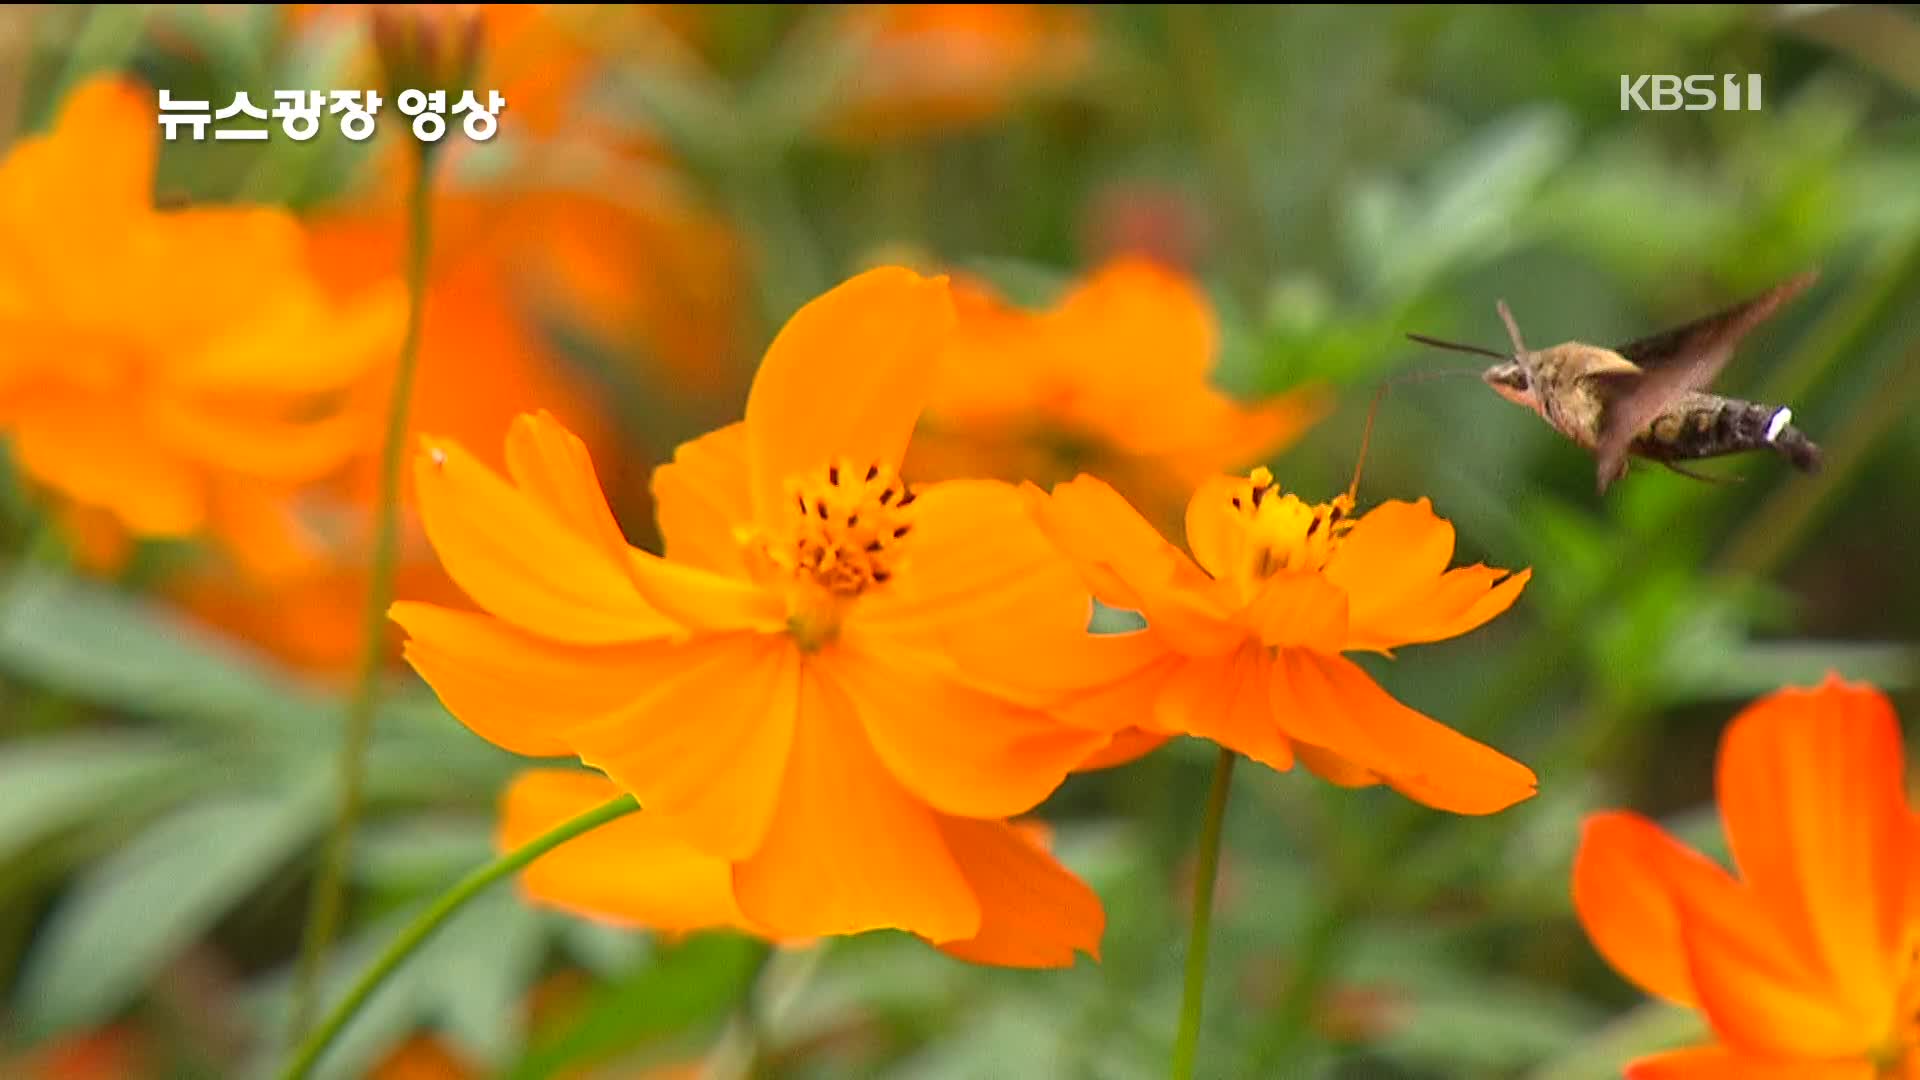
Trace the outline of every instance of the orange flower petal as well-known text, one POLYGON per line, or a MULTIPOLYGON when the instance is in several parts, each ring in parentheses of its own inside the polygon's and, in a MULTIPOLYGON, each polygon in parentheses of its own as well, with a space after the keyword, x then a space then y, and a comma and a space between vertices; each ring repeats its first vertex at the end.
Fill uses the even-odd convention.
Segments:
POLYGON ((799 655, 786 636, 731 634, 700 637, 684 645, 662 645, 640 650, 627 675, 647 687, 622 713, 568 730, 566 737, 584 763, 600 769, 638 797, 645 808, 677 820, 687 840, 706 852, 735 861, 759 851, 766 833, 794 741, 799 655))
POLYGON ((879 642, 846 641, 843 648, 820 656, 820 669, 852 707, 880 760, 905 789, 943 812, 978 818, 1004 817, 1028 811, 1053 792, 1066 776, 1106 742, 1105 734, 1064 725, 1045 714, 1015 705, 959 684, 945 674, 879 642))
POLYGON ((732 577, 748 576, 736 530, 751 526, 753 520, 745 423, 734 423, 678 446, 671 462, 654 469, 651 488, 666 558, 732 577))
POLYGON ((627 567, 644 600, 668 619, 695 632, 716 632, 750 630, 765 633, 784 632, 788 615, 781 594, 740 578, 731 577, 692 565, 676 563, 633 548, 628 554, 627 567))
POLYGON ((518 416, 509 427, 505 447, 506 468, 514 484, 524 493, 541 504, 554 519, 576 535, 596 545, 614 563, 625 559, 631 547, 613 516, 584 442, 546 411, 518 416))
POLYGON ((1350 627, 1344 649, 1386 651, 1402 645, 1438 641, 1460 636, 1482 625, 1509 609, 1530 581, 1531 569, 1513 572, 1481 565, 1453 569, 1438 578, 1431 592, 1399 610, 1393 617, 1375 617, 1371 623, 1350 627))
POLYGON ((804 306, 791 318, 768 349, 750 391, 745 417, 756 521, 774 522, 773 508, 787 498, 782 487, 791 475, 824 469, 838 460, 899 465, 922 407, 934 365, 955 323, 946 278, 924 278, 906 269, 887 267, 860 274, 804 306))
POLYGON ((1191 655, 1218 655, 1235 649, 1246 636, 1207 596, 1211 580, 1179 550, 1166 542, 1141 515, 1105 482, 1085 475, 1055 487, 1050 497, 1027 496, 1042 525, 1067 557, 1074 561, 1099 599, 1112 605, 1142 612, 1151 630, 1181 652, 1191 655))
POLYGON ((1388 501, 1362 516, 1339 544, 1324 570, 1327 578, 1350 594, 1348 649, 1388 649, 1401 644, 1434 641, 1464 633, 1493 618, 1512 604, 1531 575, 1525 571, 1506 577, 1506 572, 1481 566, 1446 571, 1456 546, 1452 524, 1434 514, 1428 499, 1415 502, 1388 501))
MULTIPOLYGON (((1048 706, 1048 712, 1065 723, 1089 730, 1117 733, 1115 742, 1153 738, 1163 741, 1169 733, 1160 731, 1154 716, 1156 704, 1169 680, 1184 668, 1189 658, 1165 650, 1160 640, 1144 630, 1101 637, 1137 638, 1139 647, 1154 649, 1158 655, 1152 660, 1106 684, 1070 696, 1048 706)), ((1115 763, 1107 751, 1100 751, 1092 758, 1115 763)), ((1138 756, 1151 747, 1144 747, 1131 756, 1138 756)), ((1082 768, 1097 767, 1084 762, 1082 768)))
POLYGON ((1625 1070, 1626 1080, 1875 1080, 1876 1071, 1871 1063, 1863 1059, 1824 1061, 1749 1056, 1720 1046, 1706 1046, 1670 1052, 1634 1061, 1625 1070))
POLYGON ((1913 851, 1906 807, 1901 733, 1890 703, 1877 692, 1831 680, 1815 690, 1784 690, 1751 706, 1733 721, 1722 741, 1718 776, 1719 798, 1731 848, 1742 875, 1794 946, 1828 974, 1825 993, 1863 1017, 1883 1017, 1893 1009, 1904 955, 1907 870, 1913 851))
POLYGON ((43 485, 78 502, 108 509, 136 533, 147 536, 184 536, 195 532, 206 518, 208 497, 203 479, 181 459, 158 452, 146 440, 127 437, 139 429, 138 420, 122 409, 108 407, 101 401, 49 402, 19 420, 13 430, 13 452, 21 468, 43 485))
POLYGON ((1684 874, 1670 874, 1666 881, 1677 906, 1690 979, 1701 1008, 1722 1040, 1757 1054, 1824 1057, 1859 1054, 1876 1042, 1892 1016, 1891 1007, 1868 1019, 1851 1010, 1843 997, 1836 995, 1781 925, 1776 913, 1746 883, 1729 892, 1714 875, 1684 874))
POLYGON ((787 936, 825 936, 891 928, 915 933, 938 945, 979 935, 983 916, 970 884, 957 866, 932 811, 907 793, 876 756, 849 702, 825 679, 810 671, 801 677, 799 718, 784 779, 778 783, 778 804, 761 848, 735 868, 735 892, 744 913, 758 925, 787 936))
POLYGON ((1537 783, 1531 769, 1397 702, 1350 660, 1296 649, 1281 649, 1272 667, 1274 706, 1281 727, 1288 735, 1331 751, 1355 765, 1376 772, 1401 793, 1433 808, 1466 814, 1488 814, 1536 794, 1537 783))
POLYGON ((455 443, 429 441, 415 463, 416 492, 425 531, 449 576, 488 611, 550 639, 579 644, 601 644, 663 637, 681 630, 643 600, 626 566, 601 549, 598 539, 575 531, 538 498, 505 482, 455 443))
POLYGON ((1049 855, 1042 844, 1008 823, 940 816, 935 820, 956 863, 978 900, 981 912, 980 928, 974 937, 941 945, 943 951, 967 962, 1026 968, 1070 968, 1081 951, 1097 960, 1106 919, 1098 895, 1049 855))
POLYGON ((656 665, 654 645, 580 647, 557 644, 534 636, 494 617, 404 601, 393 606, 390 617, 408 632, 404 656, 456 718, 485 739, 511 751, 531 756, 558 756, 574 753, 563 733, 584 722, 620 713, 648 694, 656 665))
POLYGON ((299 574, 320 568, 327 552, 320 537, 303 524, 288 493, 276 486, 234 479, 212 487, 207 527, 218 538, 237 565, 260 582, 284 582, 299 574))
MULTIPOLYGON (((638 928, 685 932, 717 927, 753 930, 734 902, 731 865, 687 844, 669 819, 642 810, 599 827, 561 845, 531 863, 521 875, 520 889, 527 898, 585 917, 638 928)), ((571 770, 529 770, 516 776, 503 796, 497 837, 502 852, 517 848, 549 830, 622 794, 622 788, 597 774, 571 770)))
POLYGON ((1329 654, 1339 653, 1348 636, 1349 595, 1318 573, 1306 571, 1282 571, 1268 579, 1242 616, 1242 621, 1256 630, 1262 643, 1269 646, 1296 647, 1329 654))
POLYGON ((272 392, 284 394, 319 394, 343 389, 398 354, 406 318, 406 294, 398 282, 384 282, 348 304, 331 305, 321 291, 303 277, 294 279, 258 308, 237 313, 208 340, 167 366, 163 375, 173 387, 196 392, 272 392), (262 353, 275 356, 274 364, 260 363, 262 353))
POLYGON ((917 488, 913 529, 906 550, 907 566, 886 588, 863 600, 854 617, 860 630, 948 657, 971 683, 1029 705, 1059 700, 1061 696, 1112 682, 1158 657, 1164 650, 1144 635, 1093 635, 1088 632, 1093 607, 1085 582, 1035 522, 1017 488, 997 481, 954 481, 917 488))
POLYGON ((1130 763, 1150 753, 1166 743, 1172 736, 1129 726, 1113 735, 1107 745, 1082 762, 1076 771, 1092 771, 1111 768, 1130 763))
POLYGON ((1260 646, 1249 644, 1225 656, 1189 659, 1167 682, 1156 701, 1154 719, 1158 729, 1208 739, 1280 771, 1292 768, 1293 750, 1275 718, 1268 689, 1270 658, 1260 646))
MULTIPOLYGON (((1690 973, 1702 1008, 1716 1033, 1725 1041, 1756 1053, 1790 1057, 1862 1056, 1878 1045, 1894 1018, 1891 1009, 1870 1017, 1855 1013, 1801 965, 1775 921, 1724 907, 1697 911, 1687 897, 1682 899, 1682 939, 1686 946, 1690 973)), ((1750 895, 1746 907, 1759 909, 1750 895)))
POLYGON ((1298 760, 1317 776, 1337 786, 1352 789, 1375 786, 1384 783, 1384 779, 1378 774, 1355 764, 1329 750, 1303 742, 1294 741, 1291 746, 1298 760))
POLYGON ((1237 477, 1214 475, 1199 484, 1188 501, 1184 521, 1187 546, 1197 563, 1216 579, 1230 577, 1233 568, 1246 562, 1245 541, 1247 532, 1236 519, 1240 512, 1234 509, 1232 501, 1235 490, 1245 485, 1245 480, 1237 477))
POLYGON ((317 479, 347 463, 368 441, 372 431, 367 415, 349 411, 324 413, 312 419, 292 422, 251 410, 237 409, 233 401, 202 398, 161 397, 147 401, 146 417, 149 434, 188 459, 216 469, 228 469, 245 476, 288 483, 317 479))
MULTIPOLYGON (((151 208, 158 130, 154 120, 157 98, 153 91, 131 80, 96 76, 75 88, 62 105, 51 134, 22 141, 10 150, 7 168, 0 172, 0 212, 52 205, 87 205, 106 218, 151 208)), ((84 229, 89 222, 82 220, 71 223, 84 229)))
MULTIPOLYGON (((1592 815, 1584 823, 1573 869, 1572 900, 1583 927, 1596 948, 1618 972, 1648 992, 1683 1005, 1697 1004, 1684 946, 1676 890, 1682 888, 1705 897, 1721 895, 1723 905, 1749 902, 1725 871, 1679 844, 1655 825, 1636 814, 1617 812, 1592 815)), ((1714 905, 1714 900, 1702 900, 1702 907, 1714 905)))

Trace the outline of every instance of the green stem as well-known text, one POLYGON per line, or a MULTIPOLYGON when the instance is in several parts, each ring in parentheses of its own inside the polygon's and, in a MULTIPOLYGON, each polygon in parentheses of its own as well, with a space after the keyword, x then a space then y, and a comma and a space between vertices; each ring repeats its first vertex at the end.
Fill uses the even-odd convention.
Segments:
POLYGON ((1213 773, 1196 866, 1191 927, 1179 1028, 1175 1043, 1171 1075, 1176 1080, 1188 1080, 1193 1076, 1202 1016, 1211 918, 1225 814, 1236 755, 1233 751, 1221 748, 1213 773))
POLYGON ((754 1080, 763 1072, 768 1026, 767 986, 776 950, 770 943, 759 943, 759 953, 731 1020, 702 1071, 705 1080, 754 1080))
POLYGON ((630 795, 622 795, 561 824, 520 847, 471 872, 433 902, 402 931, 315 1030, 299 1046, 290 1064, 280 1075, 283 1080, 296 1080, 307 1075, 321 1056, 381 983, 449 918, 467 902, 495 882, 518 871, 561 844, 639 809, 639 803, 630 795))
POLYGON ((407 201, 409 237, 407 271, 408 317, 391 393, 380 463, 374 547, 356 683, 348 707, 339 768, 339 810, 327 842, 299 958, 296 978, 291 1034, 296 1040, 306 1031, 315 1003, 318 968, 337 930, 343 905, 345 866, 362 804, 366 755, 387 652, 387 612, 393 597, 399 530, 399 496, 411 393, 422 340, 430 243, 431 182, 437 157, 432 144, 421 144, 415 159, 415 170, 407 201))

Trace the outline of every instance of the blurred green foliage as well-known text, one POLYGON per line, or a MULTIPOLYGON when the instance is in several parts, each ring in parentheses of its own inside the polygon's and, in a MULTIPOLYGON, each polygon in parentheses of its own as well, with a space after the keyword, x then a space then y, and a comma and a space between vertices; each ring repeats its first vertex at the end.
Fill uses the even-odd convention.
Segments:
MULTIPOLYGON (((1344 388, 1341 409, 1276 466, 1285 484, 1311 494, 1345 487, 1371 389, 1382 376, 1449 363, 1404 341, 1407 330, 1499 343, 1493 300, 1505 297, 1534 341, 1624 341, 1816 264, 1823 281, 1746 346, 1723 388, 1795 407, 1797 422, 1829 448, 1828 472, 1809 480, 1762 460, 1721 468, 1745 481, 1710 486, 1649 470, 1597 500, 1587 457, 1471 379, 1400 386, 1381 408, 1361 500, 1428 495, 1459 530, 1459 559, 1536 569, 1515 612, 1472 636, 1367 666, 1393 694, 1536 767, 1541 796, 1491 820, 1448 817, 1379 791, 1341 792, 1304 775, 1242 769, 1229 820, 1201 1068, 1203 1076, 1599 1078, 1634 1054, 1698 1038, 1697 1020, 1648 1004, 1597 959, 1572 919, 1565 885, 1581 814, 1608 805, 1646 810, 1712 849, 1711 758, 1719 727, 1749 698, 1835 669, 1890 690, 1905 717, 1920 716, 1920 487, 1920 21, 1910 8, 1180 8, 1095 9, 1093 67, 1082 79, 971 130, 850 148, 814 136, 846 63, 820 9, 723 9, 705 68, 690 72, 613 54, 591 88, 598 109, 662 136, 699 191, 754 247, 761 343, 795 305, 884 250, 914 249, 1039 301, 1090 263, 1099 242, 1088 208, 1117 191, 1166 193, 1198 223, 1195 267, 1222 312, 1225 384, 1251 396, 1322 378, 1344 388), (1618 109, 1622 73, 1762 72, 1763 111, 1644 113, 1618 109), (1902 36, 1852 25, 1893 18, 1902 36)), ((66 565, 36 503, 12 489, 1 504, 11 560, 0 586, 0 967, 7 1047, 25 1049, 119 1019, 148 1034, 155 1076, 231 1076, 267 1063, 321 830, 339 703, 244 647, 179 622, 127 584, 84 580, 66 565)), ((1178 744, 1126 769, 1074 778, 1049 806, 1064 855, 1108 903, 1103 962, 1048 975, 970 969, 906 939, 876 935, 766 964, 763 1063, 781 1077, 1146 1077, 1161 1073, 1177 1007, 1188 869, 1210 754, 1178 744)), ((466 911, 376 999, 328 1064, 355 1076, 416 1030, 436 1030, 473 1061, 512 1077, 552 1076, 596 1062, 677 1062, 708 1053, 762 960, 748 943, 720 936, 665 942, 529 910, 504 889, 466 911), (543 1029, 522 1022, 529 988, 555 970, 578 975, 576 1007, 543 1029)), ((459 727, 410 676, 387 698, 372 759, 373 822, 358 847, 352 934, 329 970, 336 993, 413 909, 488 853, 493 798, 515 764, 459 727)), ((343 69, 351 42, 291 38, 275 9, 107 8, 5 11, 14 134, 43 122, 63 90, 89 71, 120 68, 185 89, 265 88, 343 69)), ((324 140, 169 149, 161 182, 199 196, 323 204, 365 154, 324 140)))

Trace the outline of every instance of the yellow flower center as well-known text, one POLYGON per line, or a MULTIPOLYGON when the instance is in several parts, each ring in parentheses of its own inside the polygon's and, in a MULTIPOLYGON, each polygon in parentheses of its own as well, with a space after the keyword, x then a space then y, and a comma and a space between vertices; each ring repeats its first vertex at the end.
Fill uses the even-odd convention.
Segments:
POLYGON ((1229 498, 1241 531, 1240 558, 1230 571, 1242 582, 1253 586, 1284 570, 1316 571, 1324 567, 1341 539, 1353 526, 1353 499, 1344 494, 1327 503, 1308 504, 1292 493, 1282 493, 1268 468, 1254 469, 1247 482, 1229 498))
POLYGON ((858 597, 889 582, 899 568, 903 543, 911 531, 914 499, 892 468, 882 463, 857 466, 843 460, 817 473, 793 477, 788 481, 783 523, 754 544, 773 577, 787 588, 789 630, 805 649, 817 648, 835 637, 847 611, 858 597))

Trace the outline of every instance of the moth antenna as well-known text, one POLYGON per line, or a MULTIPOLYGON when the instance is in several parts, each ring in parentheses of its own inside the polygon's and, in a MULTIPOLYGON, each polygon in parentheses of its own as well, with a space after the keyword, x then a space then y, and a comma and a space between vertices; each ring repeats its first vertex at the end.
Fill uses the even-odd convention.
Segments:
POLYGON ((1503 361, 1511 358, 1495 351, 1474 345, 1440 339, 1420 334, 1409 333, 1405 336, 1415 342, 1438 348, 1481 356, 1503 361))
POLYGON ((1504 299, 1497 301, 1497 309, 1509 333, 1511 342, 1514 347, 1516 359, 1525 357, 1528 353, 1515 319, 1504 299))

